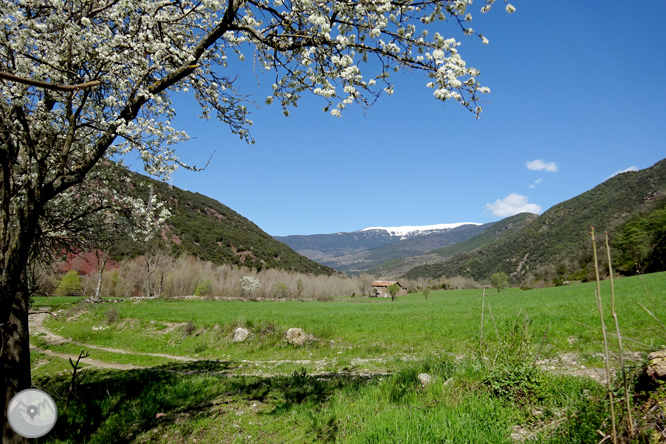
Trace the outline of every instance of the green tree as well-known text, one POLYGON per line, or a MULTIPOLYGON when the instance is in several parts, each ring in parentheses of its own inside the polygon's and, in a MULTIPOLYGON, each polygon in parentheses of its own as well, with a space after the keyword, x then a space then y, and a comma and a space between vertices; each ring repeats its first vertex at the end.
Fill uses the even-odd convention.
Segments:
POLYGON ((423 294, 426 300, 427 300, 428 296, 429 295, 431 291, 430 287, 427 287, 422 290, 422 294, 423 294))
POLYGON ((197 296, 205 296, 209 295, 212 289, 211 283, 210 279, 208 279, 202 283, 198 284, 195 290, 194 295, 197 296))
POLYGON ((285 283, 281 282, 277 283, 273 292, 276 298, 281 299, 285 299, 288 297, 290 292, 289 289, 285 283))
POLYGON ((621 226, 617 235, 612 243, 619 252, 614 260, 618 269, 627 274, 662 271, 666 270, 666 208, 661 208, 650 212, 637 215, 621 226))
POLYGON ((638 216, 623 225, 614 243, 618 247, 619 253, 615 259, 617 268, 622 271, 629 274, 633 274, 634 272, 641 273, 643 268, 644 262, 649 256, 652 250, 650 233, 649 233, 647 220, 642 216, 638 216))
POLYGON ((399 291, 400 291, 400 287, 397 283, 389 286, 388 287, 388 291, 391 297, 392 301, 395 301, 395 298, 399 291))
POLYGON ((55 296, 82 296, 82 283, 78 272, 74 270, 70 270, 61 280, 55 290, 55 296))
POLYGON ((507 275, 503 272, 498 272, 496 273, 495 273, 490 276, 490 280, 493 287, 496 288, 498 293, 503 289, 507 287, 508 285, 508 279, 507 275))

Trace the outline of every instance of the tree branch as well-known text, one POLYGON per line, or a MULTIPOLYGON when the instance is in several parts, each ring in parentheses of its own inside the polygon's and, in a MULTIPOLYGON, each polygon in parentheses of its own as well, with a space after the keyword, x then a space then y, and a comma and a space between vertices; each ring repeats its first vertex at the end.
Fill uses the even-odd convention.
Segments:
POLYGON ((0 79, 12 81, 32 86, 58 91, 75 91, 100 85, 103 82, 96 80, 74 85, 56 85, 44 82, 28 79, 4 72, 0 70, 0 79))

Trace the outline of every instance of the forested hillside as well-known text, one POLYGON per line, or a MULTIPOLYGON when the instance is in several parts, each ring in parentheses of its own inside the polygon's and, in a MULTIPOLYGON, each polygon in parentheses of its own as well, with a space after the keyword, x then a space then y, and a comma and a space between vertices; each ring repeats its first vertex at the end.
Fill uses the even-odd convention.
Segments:
POLYGON ((623 173, 613 177, 589 191, 569 200, 554 206, 523 228, 472 252, 464 252, 438 264, 416 267, 405 274, 408 278, 450 276, 468 276, 478 280, 486 279, 492 274, 499 271, 505 272, 517 283, 530 274, 554 275, 553 278, 585 278, 590 271, 591 247, 589 232, 591 226, 595 226, 598 234, 608 230, 612 237, 618 234, 621 228, 633 215, 652 212, 666 193, 666 158, 648 169, 623 173))
POLYGON ((468 240, 449 246, 437 249, 430 252, 432 254, 436 254, 443 257, 451 257, 464 252, 470 252, 503 238, 515 232, 523 229, 539 216, 532 213, 521 213, 516 215, 508 217, 488 227, 481 233, 468 240))
MULTIPOLYGON (((243 265, 259 269, 274 268, 314 274, 331 274, 335 271, 313 261, 297 253, 285 244, 274 239, 251 221, 219 202, 204 195, 183 190, 136 173, 129 173, 133 176, 131 193, 147 200, 151 186, 158 200, 165 202, 171 214, 161 234, 160 248, 166 249, 173 257, 186 253, 218 265, 223 264, 243 265)), ((121 256, 134 256, 144 253, 149 246, 136 242, 125 242, 126 247, 119 250, 121 256)))

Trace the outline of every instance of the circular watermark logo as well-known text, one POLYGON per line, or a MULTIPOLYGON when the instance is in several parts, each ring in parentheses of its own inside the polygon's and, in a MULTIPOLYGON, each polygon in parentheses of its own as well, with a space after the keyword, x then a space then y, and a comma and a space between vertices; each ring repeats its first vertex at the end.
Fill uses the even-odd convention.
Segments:
POLYGON ((26 389, 16 394, 10 402, 7 411, 7 417, 10 425, 15 432, 24 437, 29 438, 37 438, 45 435, 51 431, 55 424, 57 419, 57 407, 51 396, 47 393, 38 389, 26 389))

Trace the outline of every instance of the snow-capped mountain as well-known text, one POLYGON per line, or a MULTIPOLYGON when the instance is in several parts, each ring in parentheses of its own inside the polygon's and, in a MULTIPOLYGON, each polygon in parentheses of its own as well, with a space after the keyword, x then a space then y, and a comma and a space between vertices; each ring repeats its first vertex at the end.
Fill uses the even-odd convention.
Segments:
POLYGON ((275 239, 285 243, 299 253, 318 262, 346 272, 366 270, 384 261, 410 255, 420 254, 465 240, 483 231, 485 225, 471 222, 463 222, 433 225, 390 227, 371 227, 351 232, 342 232, 330 234, 276 236, 275 239))
POLYGON ((438 224, 433 225, 415 226, 385 227, 371 227, 360 230, 360 232, 373 231, 386 231, 392 236, 400 236, 401 240, 410 238, 416 236, 428 234, 435 232, 447 231, 466 225, 473 225, 480 226, 480 223, 468 222, 462 222, 460 223, 438 224))

